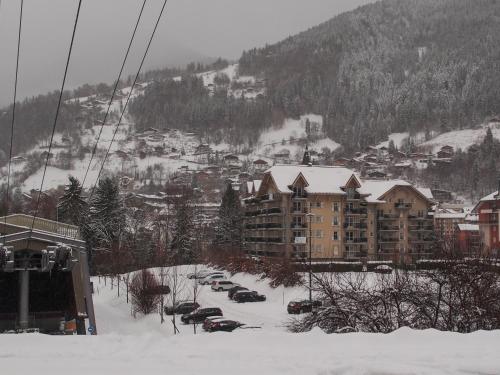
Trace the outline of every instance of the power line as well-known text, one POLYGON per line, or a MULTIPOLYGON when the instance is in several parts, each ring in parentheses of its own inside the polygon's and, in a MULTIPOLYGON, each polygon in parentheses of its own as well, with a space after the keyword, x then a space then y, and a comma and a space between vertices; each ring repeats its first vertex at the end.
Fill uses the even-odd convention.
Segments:
MULTIPOLYGON (((13 103, 11 124, 10 141, 9 155, 8 164, 7 183, 6 198, 6 211, 4 220, 6 225, 7 215, 9 214, 10 202, 10 180, 12 160, 13 148, 14 130, 16 107, 17 96, 18 78, 19 67, 20 51, 20 45, 22 29, 23 10, 24 0, 21 0, 20 7, 19 25, 18 29, 17 52, 16 60, 15 79, 14 88, 13 103)), ((0 1, 1 6, 1 0, 0 1)))
POLYGON ((168 0, 164 0, 164 2, 156 22, 145 51, 138 69, 131 87, 124 106, 121 112, 119 120, 116 126, 111 140, 106 153, 104 157, 100 168, 94 185, 89 196, 88 201, 90 202, 103 170, 106 161, 111 149, 113 143, 115 139, 116 135, 125 113, 132 94, 137 81, 148 53, 155 34, 162 16, 168 0))
POLYGON ((67 76, 68 69, 70 61, 77 27, 81 8, 82 0, 79 0, 75 19, 72 34, 71 41, 67 58, 66 63, 61 89, 59 95, 57 107, 53 125, 52 130, 50 141, 45 163, 41 184, 38 194, 37 202, 30 230, 30 238, 32 233, 36 218, 38 214, 39 206, 46 174, 48 163, 50 158, 53 141, 60 110, 63 94, 67 76))
POLYGON ((99 143, 100 138, 111 108, 113 100, 114 100, 119 83, 132 45, 134 39, 146 4, 146 0, 144 0, 137 19, 130 41, 117 78, 111 97, 108 104, 107 110, 103 119, 99 133, 96 142, 92 151, 91 157, 88 165, 81 185, 84 186, 86 180, 99 143))

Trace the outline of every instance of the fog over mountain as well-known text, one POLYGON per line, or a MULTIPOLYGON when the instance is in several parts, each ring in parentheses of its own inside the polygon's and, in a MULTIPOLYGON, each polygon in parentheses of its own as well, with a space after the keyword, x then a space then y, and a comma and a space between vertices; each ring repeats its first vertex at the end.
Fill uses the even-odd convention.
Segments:
MULTIPOLYGON (((243 50, 277 41, 322 22, 339 13, 369 2, 371 0, 255 0, 251 1, 231 0, 170 0, 145 67, 181 66, 191 61, 205 61, 218 56, 236 60, 243 50)), ((85 83, 111 82, 116 75, 142 2, 133 0, 83 0, 82 8, 68 80, 68 89, 85 83)), ((58 0, 26 0, 24 4, 23 29, 20 67, 19 98, 39 94, 59 87, 78 1, 58 0)), ((19 6, 19 0, 0 0, 0 47, 2 51, 0 62, 0 105, 6 105, 12 101, 19 6)), ((159 0, 151 0, 147 2, 140 29, 126 71, 129 75, 137 66, 157 14, 163 3, 159 0)))

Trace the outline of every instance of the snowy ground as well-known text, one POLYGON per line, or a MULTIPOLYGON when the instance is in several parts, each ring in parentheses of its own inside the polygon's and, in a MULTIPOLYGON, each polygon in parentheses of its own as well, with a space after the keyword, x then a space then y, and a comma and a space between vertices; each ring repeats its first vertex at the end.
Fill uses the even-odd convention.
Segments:
MULTIPOLYGON (((95 302, 99 336, 54 337, 34 334, 18 335, 0 335, 0 365, 2 375, 23 375, 32 373, 57 375, 62 374, 118 374, 123 375, 143 373, 196 374, 263 374, 364 374, 368 375, 411 374, 500 374, 500 357, 498 351, 500 332, 482 332, 466 335, 433 331, 416 331, 402 329, 390 334, 363 334, 327 335, 318 330, 303 334, 292 334, 285 331, 283 324, 288 318, 285 306, 289 299, 304 296, 305 290, 300 288, 270 289, 268 285, 249 275, 237 274, 233 280, 267 295, 268 300, 262 303, 238 304, 229 301, 225 293, 213 292, 204 286, 199 297, 202 306, 220 306, 227 317, 239 319, 251 325, 261 325, 260 329, 238 330, 232 333, 201 333, 193 335, 191 326, 180 326, 181 333, 173 337, 171 324, 160 325, 158 314, 133 320, 123 293, 118 298, 116 284, 111 291, 109 280, 105 286, 103 280, 93 279, 96 289, 95 302)), ((190 284, 186 279, 186 296, 190 284)))

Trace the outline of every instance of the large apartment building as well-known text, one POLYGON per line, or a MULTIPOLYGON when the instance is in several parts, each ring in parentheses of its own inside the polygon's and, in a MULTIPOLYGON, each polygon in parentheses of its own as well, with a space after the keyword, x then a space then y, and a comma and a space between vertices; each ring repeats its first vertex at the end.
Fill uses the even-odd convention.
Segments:
POLYGON ((473 212, 478 214, 479 218, 479 228, 481 245, 486 255, 496 256, 500 256, 500 190, 481 199, 474 209, 473 212))
POLYGON ((281 165, 267 169, 256 195, 245 199, 245 239, 247 251, 254 255, 300 259, 307 258, 310 248, 314 260, 393 260, 397 262, 407 262, 429 255, 434 242, 433 218, 430 212, 433 203, 430 190, 418 189, 404 181, 361 180, 352 170, 341 167, 281 165))

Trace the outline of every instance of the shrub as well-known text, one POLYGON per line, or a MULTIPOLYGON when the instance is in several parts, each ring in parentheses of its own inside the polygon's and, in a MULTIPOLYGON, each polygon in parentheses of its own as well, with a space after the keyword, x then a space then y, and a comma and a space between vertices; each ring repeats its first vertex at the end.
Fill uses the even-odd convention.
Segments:
POLYGON ((146 315, 154 312, 157 308, 160 301, 160 295, 156 292, 161 288, 154 274, 147 270, 142 270, 134 275, 129 288, 131 296, 131 300, 134 312, 139 312, 146 315))

